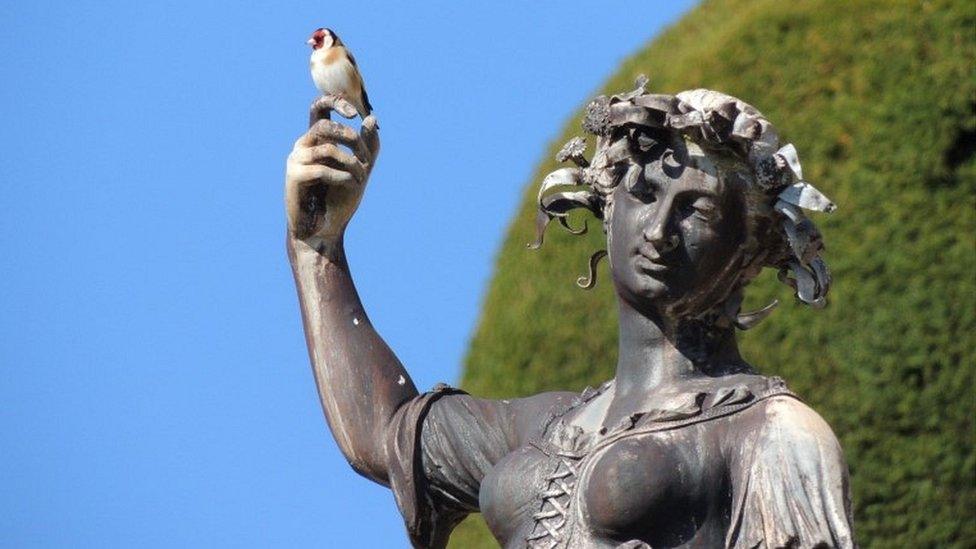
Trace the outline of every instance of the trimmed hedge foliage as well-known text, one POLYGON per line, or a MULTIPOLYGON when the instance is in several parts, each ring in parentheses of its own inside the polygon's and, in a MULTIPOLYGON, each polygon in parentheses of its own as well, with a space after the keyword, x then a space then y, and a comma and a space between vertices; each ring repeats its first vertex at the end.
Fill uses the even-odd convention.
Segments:
MULTIPOLYGON (((606 84, 603 94, 629 90, 638 73, 650 76, 650 91, 671 93, 702 86, 739 96, 761 110, 799 150, 805 175, 840 206, 836 214, 813 216, 823 232, 835 281, 827 310, 818 311, 794 304, 788 289, 767 272, 750 287, 747 306, 756 308, 778 297, 783 305, 763 324, 739 338, 744 355, 764 373, 780 375, 829 422, 843 443, 851 473, 857 535, 863 547, 976 547, 976 455, 974 451, 974 367, 976 363, 976 115, 976 1, 713 0, 704 2, 625 63, 606 84)), ((587 237, 573 237, 553 227, 541 251, 528 251, 524 245, 533 239, 534 196, 541 177, 556 167, 552 156, 569 137, 581 133, 579 112, 544 157, 509 230, 467 359, 462 386, 479 396, 510 397, 557 388, 578 390, 611 378, 616 357, 616 313, 605 267, 598 288, 588 293, 574 286, 590 252, 605 245, 597 221, 587 237)), ((479 519, 469 519, 455 534, 452 547, 495 546, 479 519)))

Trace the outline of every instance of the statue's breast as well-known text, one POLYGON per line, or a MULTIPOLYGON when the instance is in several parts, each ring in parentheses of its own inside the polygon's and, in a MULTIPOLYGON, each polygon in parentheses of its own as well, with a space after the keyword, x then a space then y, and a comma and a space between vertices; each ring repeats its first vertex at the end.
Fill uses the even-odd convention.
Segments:
POLYGON ((533 446, 525 446, 503 457, 482 480, 479 495, 480 508, 487 525, 499 542, 506 546, 513 540, 523 540, 528 535, 527 530, 533 525, 531 516, 539 511, 537 493, 545 481, 547 458, 543 453, 533 446))
POLYGON ((587 530, 597 537, 624 541, 635 539, 645 540, 653 546, 662 545, 671 546, 681 545, 702 534, 701 527, 708 522, 710 508, 716 491, 712 472, 723 467, 714 461, 718 456, 708 450, 709 444, 701 439, 702 431, 693 427, 678 431, 654 433, 621 439, 589 457, 582 471, 578 501, 579 515, 587 530))

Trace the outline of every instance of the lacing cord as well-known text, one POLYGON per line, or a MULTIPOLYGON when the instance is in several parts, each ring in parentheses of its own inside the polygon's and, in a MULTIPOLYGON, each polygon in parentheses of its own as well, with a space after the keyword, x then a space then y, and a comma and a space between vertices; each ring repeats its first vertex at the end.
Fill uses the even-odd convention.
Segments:
POLYGON ((584 455, 570 452, 556 452, 558 460, 552 473, 544 478, 547 482, 546 490, 540 493, 539 497, 542 501, 539 512, 532 515, 535 525, 531 534, 525 538, 530 547, 543 547, 544 541, 549 541, 548 548, 553 549, 565 542, 562 535, 561 531, 568 521, 569 504, 576 484, 577 469, 576 462, 584 455))

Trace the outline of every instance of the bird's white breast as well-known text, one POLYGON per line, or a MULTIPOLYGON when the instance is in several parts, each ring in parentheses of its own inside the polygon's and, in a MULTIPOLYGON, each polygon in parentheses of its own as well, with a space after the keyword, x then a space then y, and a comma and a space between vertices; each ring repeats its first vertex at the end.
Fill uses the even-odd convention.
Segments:
POLYGON ((312 78, 319 91, 324 94, 339 95, 348 95, 354 88, 355 84, 351 78, 355 73, 355 69, 344 55, 330 63, 326 61, 326 52, 324 48, 313 52, 310 63, 312 78))

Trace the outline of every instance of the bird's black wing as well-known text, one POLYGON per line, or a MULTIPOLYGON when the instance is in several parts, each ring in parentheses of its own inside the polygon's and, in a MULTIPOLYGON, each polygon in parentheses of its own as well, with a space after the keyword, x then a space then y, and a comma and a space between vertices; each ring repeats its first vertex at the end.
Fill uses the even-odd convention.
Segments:
POLYGON ((372 113, 373 108, 369 100, 367 92, 364 85, 362 91, 362 97, 364 106, 367 112, 367 115, 372 113))
MULTIPOLYGON (((374 110, 369 100, 364 81, 363 80, 362 87, 362 93, 363 103, 365 108, 368 115, 374 110)), ((359 71, 358 65, 352 53, 347 49, 346 53, 352 65, 359 71)), ((360 79, 362 80, 361 72, 360 74, 360 79)))

